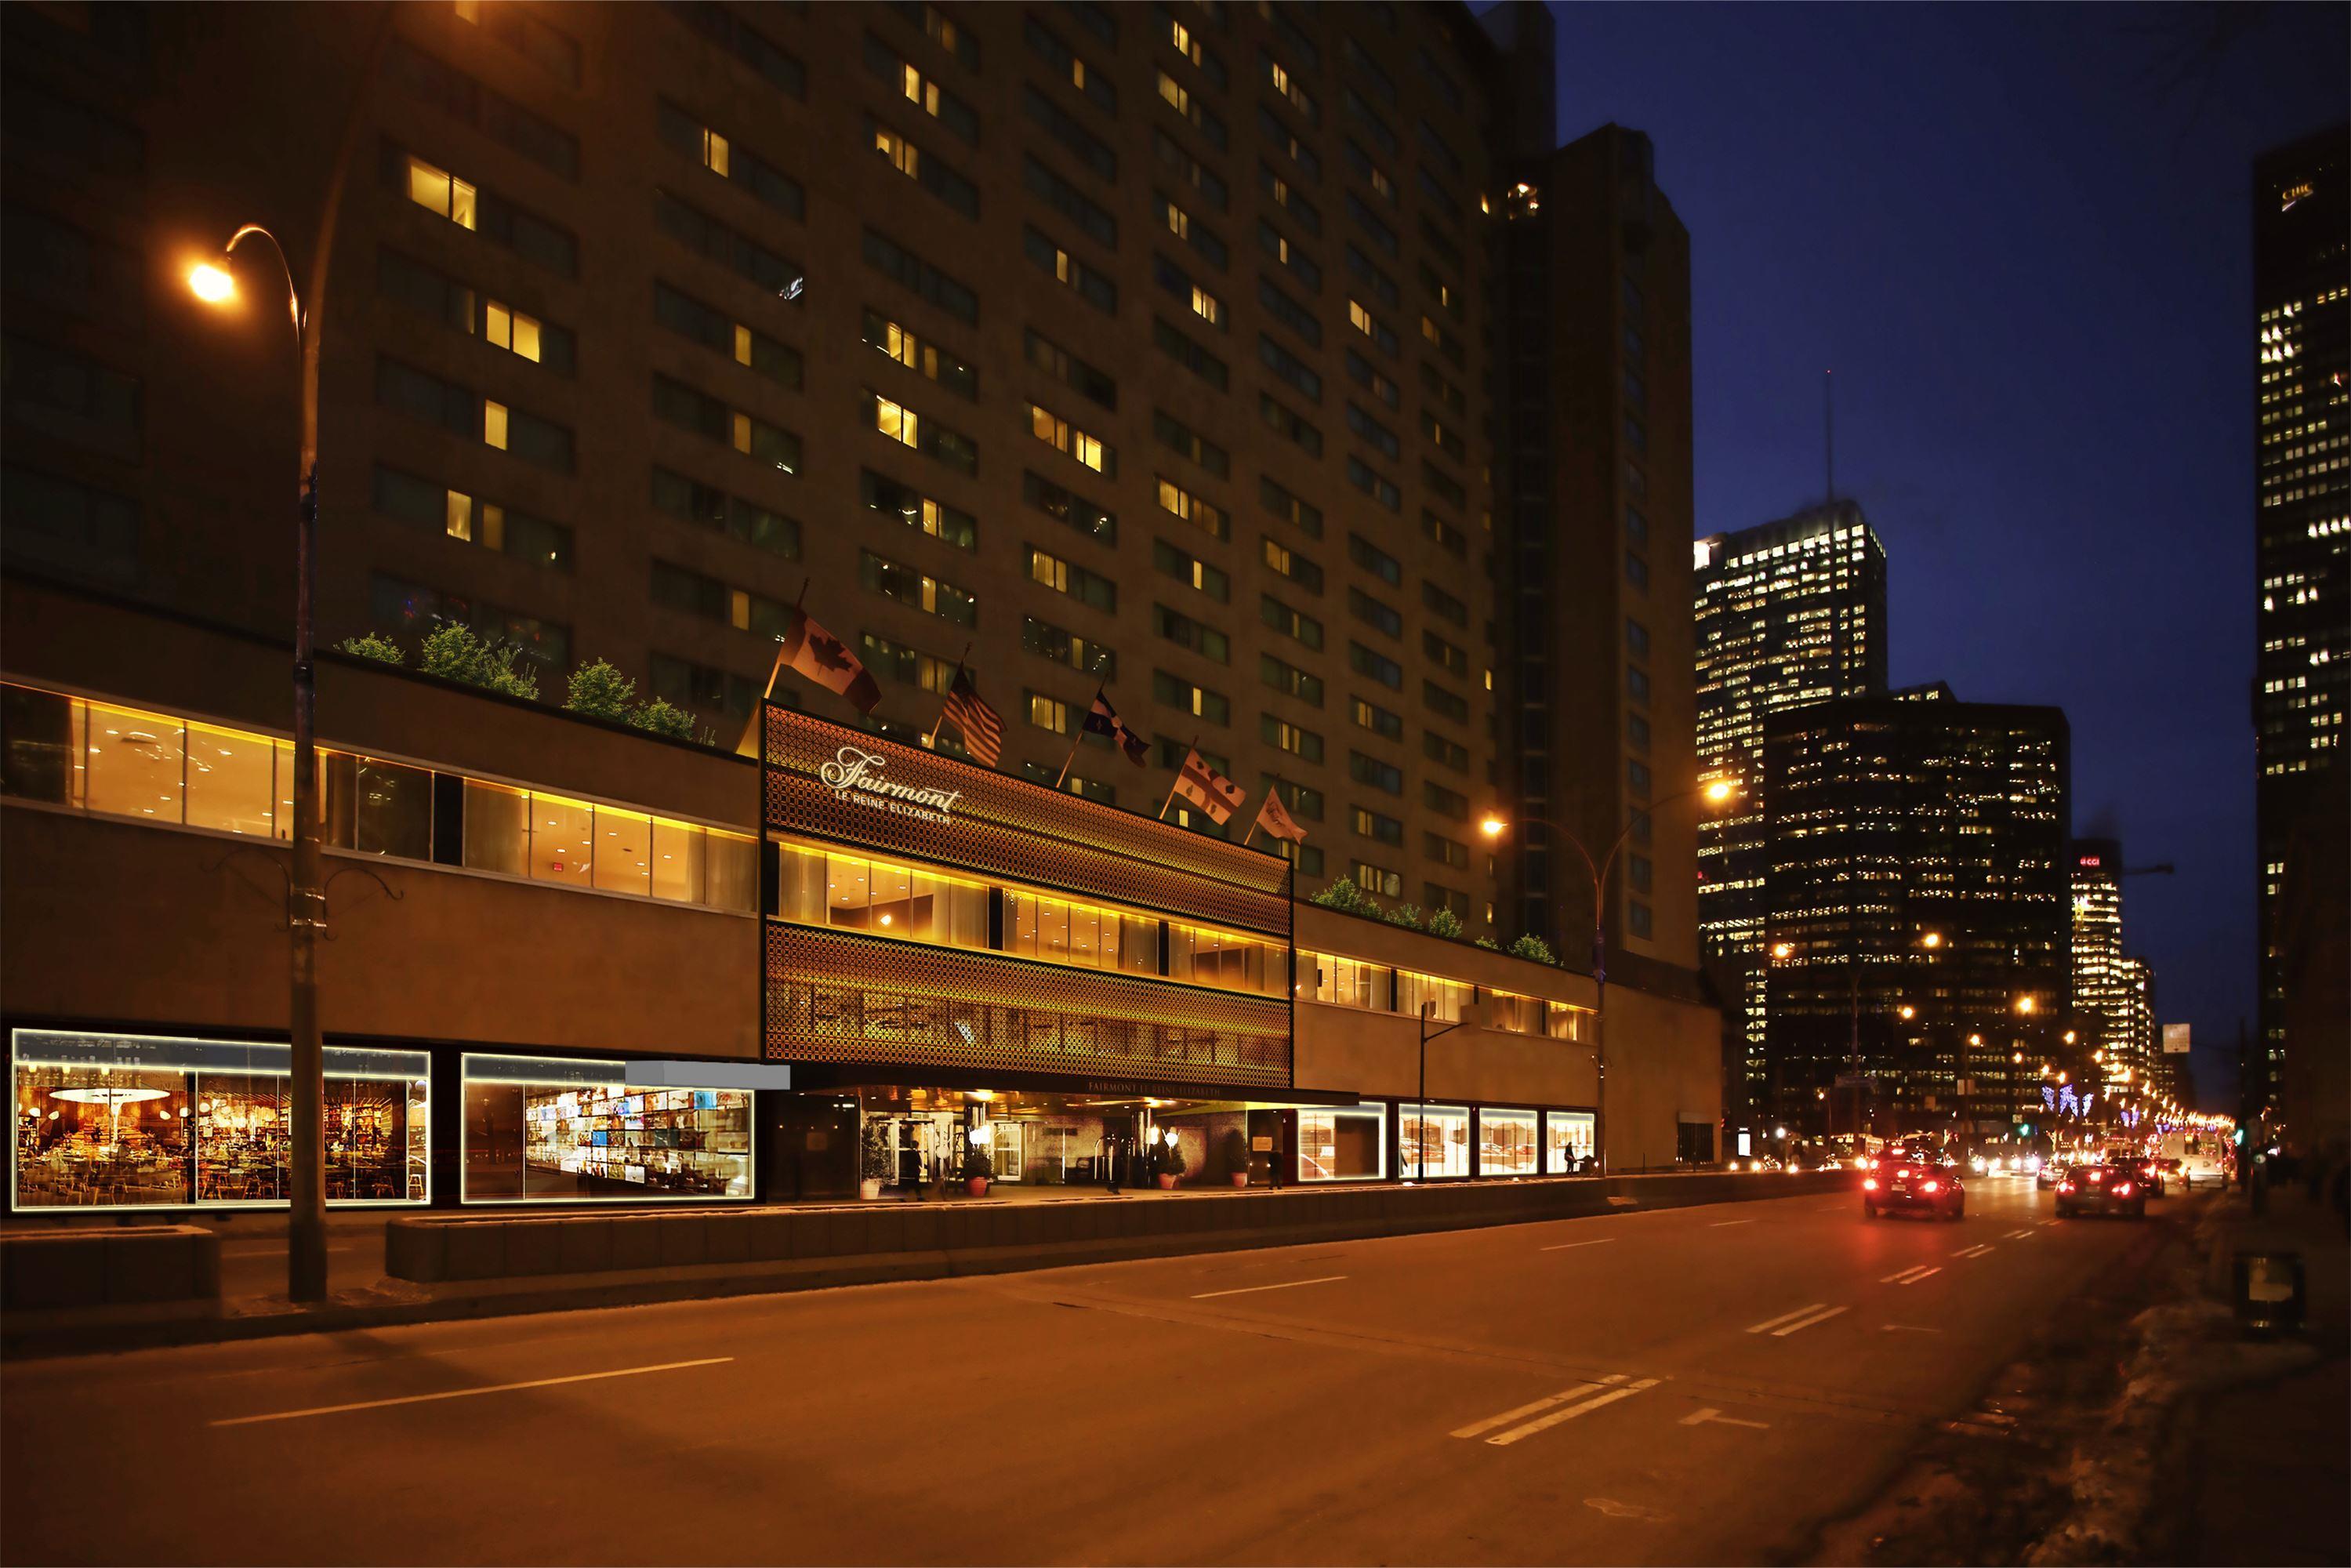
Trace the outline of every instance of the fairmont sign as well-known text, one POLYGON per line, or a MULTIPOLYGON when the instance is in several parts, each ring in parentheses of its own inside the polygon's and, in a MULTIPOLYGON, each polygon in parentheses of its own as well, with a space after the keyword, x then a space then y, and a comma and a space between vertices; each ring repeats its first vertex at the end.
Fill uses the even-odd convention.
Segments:
POLYGON ((878 810, 943 824, 950 823, 952 809, 963 791, 891 779, 883 776, 888 758, 846 744, 839 748, 834 758, 819 767, 819 779, 841 799, 878 810))

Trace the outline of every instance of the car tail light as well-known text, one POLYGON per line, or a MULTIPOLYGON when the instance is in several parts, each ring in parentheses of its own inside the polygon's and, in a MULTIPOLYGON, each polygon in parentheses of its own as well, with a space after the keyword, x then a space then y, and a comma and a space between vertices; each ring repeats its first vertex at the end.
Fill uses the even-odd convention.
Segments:
POLYGON ((1928 1180, 1923 1185, 1923 1191, 1929 1195, 1936 1193, 1939 1188, 1940 1184, 1933 1180, 1928 1180))
POLYGON ((1865 1191, 1874 1191, 1877 1189, 1878 1184, 1875 1176, 1865 1177, 1863 1185, 1865 1191))
POLYGON ((2060 1182, 2057 1190, 2062 1193, 2072 1193, 2075 1191, 2075 1184, 2068 1180, 2060 1182))
POLYGON ((2133 1189, 2131 1184, 2126 1181, 2116 1185, 2113 1190, 2116 1196, 2126 1197, 2130 1196, 2133 1189))
POLYGON ((2093 1183, 2099 1183, 2103 1181, 2103 1172, 2095 1171, 2088 1173, 2088 1180, 2093 1183))

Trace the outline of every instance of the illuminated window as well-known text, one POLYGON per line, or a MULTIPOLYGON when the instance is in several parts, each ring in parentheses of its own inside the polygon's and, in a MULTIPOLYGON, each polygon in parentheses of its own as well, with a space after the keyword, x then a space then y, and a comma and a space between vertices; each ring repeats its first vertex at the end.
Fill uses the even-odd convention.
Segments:
POLYGON ((483 439, 486 444, 503 451, 507 449, 508 442, 508 410, 507 406, 495 401, 484 400, 483 439))
POLYGON ((881 433, 910 447, 919 445, 918 414, 891 400, 876 396, 873 401, 875 411, 875 426, 881 433))
POLYGON ((874 132, 875 149, 900 172, 913 178, 920 178, 920 151, 904 137, 885 128, 877 127, 874 132))
POLYGON ((1211 324, 1221 324, 1223 318, 1223 306, 1218 298, 1195 284, 1190 290, 1190 304, 1194 313, 1211 324))
POLYGON ((476 191, 471 184, 412 155, 408 159, 410 197, 413 202, 472 231, 476 225, 476 191))
POLYGON ((1114 453, 1098 438, 1073 426, 1069 422, 1037 405, 1031 404, 1032 432, 1040 440, 1054 446, 1090 468, 1107 474, 1115 473, 1114 453))
POLYGON ((701 133, 702 157, 705 167, 723 177, 729 176, 729 143, 723 134, 705 128, 701 133))
POLYGON ((534 362, 541 360, 541 323, 538 319, 517 312, 500 303, 490 301, 485 305, 484 337, 491 343, 534 362))

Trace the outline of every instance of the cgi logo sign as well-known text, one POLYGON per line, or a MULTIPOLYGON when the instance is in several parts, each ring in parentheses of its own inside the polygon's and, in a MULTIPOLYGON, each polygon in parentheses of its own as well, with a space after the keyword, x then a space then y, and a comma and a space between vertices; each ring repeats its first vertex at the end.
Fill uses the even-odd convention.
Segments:
POLYGON ((881 775, 889 759, 852 746, 842 746, 833 759, 821 765, 818 773, 822 783, 835 792, 836 798, 894 814, 908 816, 943 825, 952 823, 952 809, 962 792, 886 779, 881 775))

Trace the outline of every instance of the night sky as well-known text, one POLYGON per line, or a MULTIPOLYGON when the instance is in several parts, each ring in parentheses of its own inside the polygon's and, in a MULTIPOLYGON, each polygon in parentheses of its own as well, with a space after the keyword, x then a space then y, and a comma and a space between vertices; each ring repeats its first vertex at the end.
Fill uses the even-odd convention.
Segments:
POLYGON ((1947 679, 1961 699, 2058 704, 2072 725, 2074 832, 2119 836, 2129 864, 2172 861, 2179 874, 2126 883, 2126 943, 2157 966, 2158 1019, 2192 1023, 2207 1103, 2233 1078, 2233 1031, 2255 1001, 2250 707, 2253 616, 2250 162, 2256 152, 2345 117, 2351 10, 2339 6, 1585 5, 1556 7, 1562 139, 1613 120, 1655 138, 1658 181, 1692 234, 1697 525, 1701 535, 1778 518, 1823 494, 1822 370, 1836 371, 1836 486, 1862 502, 1888 554, 1891 677, 1897 685, 1947 679))

